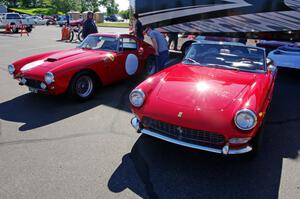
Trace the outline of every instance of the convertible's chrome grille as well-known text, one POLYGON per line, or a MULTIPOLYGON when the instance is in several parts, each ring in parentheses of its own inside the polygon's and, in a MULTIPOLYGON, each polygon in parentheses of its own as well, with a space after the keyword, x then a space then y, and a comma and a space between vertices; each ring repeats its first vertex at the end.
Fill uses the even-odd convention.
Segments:
POLYGON ((156 131, 156 132, 169 137, 183 141, 195 144, 203 144, 203 143, 219 145, 224 143, 226 141, 225 140, 224 136, 216 133, 214 133, 203 131, 186 128, 181 127, 171 124, 152 119, 148 117, 144 117, 142 121, 143 126, 152 130, 156 131))
POLYGON ((26 81, 25 85, 29 87, 37 89, 41 89, 40 85, 41 83, 41 81, 30 79, 26 79, 26 81))

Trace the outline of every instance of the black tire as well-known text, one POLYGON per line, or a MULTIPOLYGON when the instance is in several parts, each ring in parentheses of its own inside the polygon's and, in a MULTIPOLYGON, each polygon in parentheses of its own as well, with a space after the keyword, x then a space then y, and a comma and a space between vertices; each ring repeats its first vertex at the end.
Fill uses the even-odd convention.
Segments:
POLYGON ((83 71, 78 73, 73 77, 69 86, 68 92, 68 96, 72 99, 83 101, 86 101, 92 98, 95 92, 96 85, 95 84, 95 78, 93 74, 89 72, 85 71, 83 71))
POLYGON ((143 78, 145 78, 145 79, 150 76, 154 74, 156 72, 155 69, 156 65, 155 60, 155 56, 149 56, 146 61, 144 70, 143 74, 143 78))
POLYGON ((11 24, 10 27, 11 25, 11 29, 13 33, 18 33, 19 31, 19 30, 16 25, 17 24, 11 24))
POLYGON ((83 30, 79 31, 79 32, 77 36, 78 40, 81 42, 82 42, 84 38, 83 39, 82 31, 83 30))
POLYGON ((74 38, 74 31, 71 31, 70 34, 69 41, 72 42, 74 38))
POLYGON ((30 27, 26 27, 26 31, 29 33, 32 32, 32 28, 30 27))
POLYGON ((250 143, 252 147, 252 151, 251 151, 245 155, 251 158, 255 158, 259 153, 260 152, 263 140, 264 128, 264 122, 265 124, 264 120, 263 123, 261 125, 259 130, 256 135, 250 142, 250 143))

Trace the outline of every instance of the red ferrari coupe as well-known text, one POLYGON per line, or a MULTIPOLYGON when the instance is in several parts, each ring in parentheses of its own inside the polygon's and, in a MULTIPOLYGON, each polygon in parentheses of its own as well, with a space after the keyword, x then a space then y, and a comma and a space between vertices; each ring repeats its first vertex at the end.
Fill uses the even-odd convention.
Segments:
POLYGON ((155 71, 154 51, 153 47, 131 35, 94 34, 89 36, 75 49, 44 53, 25 58, 15 62, 8 66, 8 71, 15 79, 19 80, 19 84, 27 86, 31 92, 38 93, 42 93, 56 95, 67 93, 76 98, 83 100, 89 99, 93 95, 96 85, 99 84, 103 86, 128 78, 137 74, 144 73, 150 75, 155 71))
POLYGON ((192 148, 220 154, 241 154, 251 152, 255 152, 261 139, 263 125, 265 116, 271 101, 277 70, 272 61, 266 58, 265 50, 261 48, 246 46, 242 44, 226 42, 200 42, 192 45, 184 59, 181 63, 166 69, 150 77, 133 90, 130 95, 131 108, 135 116, 131 122, 134 128, 140 133, 176 144, 192 148))

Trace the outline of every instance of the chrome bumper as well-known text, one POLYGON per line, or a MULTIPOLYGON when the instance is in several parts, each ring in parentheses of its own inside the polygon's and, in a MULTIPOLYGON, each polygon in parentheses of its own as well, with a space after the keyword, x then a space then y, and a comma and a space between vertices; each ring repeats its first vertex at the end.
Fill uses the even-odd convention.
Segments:
POLYGON ((131 122, 132 126, 140 133, 148 135, 165 141, 179 145, 195 149, 220 154, 228 155, 243 154, 252 151, 252 147, 250 146, 244 147, 246 148, 236 149, 230 149, 230 146, 227 144, 221 149, 214 148, 210 147, 193 144, 185 142, 168 137, 152 131, 151 130, 143 129, 140 128, 140 122, 136 117, 131 120, 131 122))

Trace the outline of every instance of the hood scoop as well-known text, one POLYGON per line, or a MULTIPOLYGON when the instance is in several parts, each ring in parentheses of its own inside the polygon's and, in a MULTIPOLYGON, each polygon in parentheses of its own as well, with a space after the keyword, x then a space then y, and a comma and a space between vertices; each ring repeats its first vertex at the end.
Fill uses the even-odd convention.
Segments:
POLYGON ((54 62, 58 60, 57 58, 49 58, 51 57, 48 58, 44 61, 49 62, 54 62))

